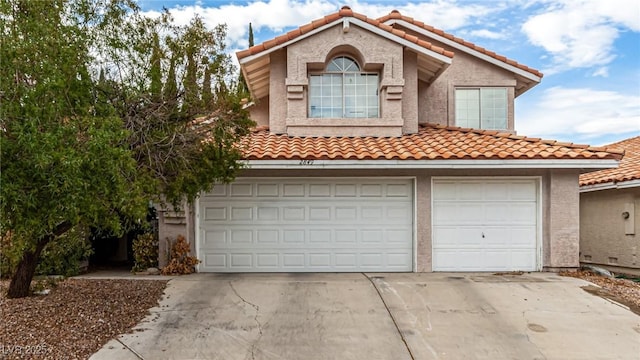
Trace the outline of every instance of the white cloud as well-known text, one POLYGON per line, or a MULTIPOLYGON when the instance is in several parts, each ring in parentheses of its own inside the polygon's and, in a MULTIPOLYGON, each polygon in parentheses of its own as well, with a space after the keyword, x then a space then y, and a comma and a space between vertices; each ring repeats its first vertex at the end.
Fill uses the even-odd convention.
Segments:
MULTIPOLYGON (((335 0, 265 0, 252 2, 245 4, 226 4, 215 7, 200 4, 185 6, 177 6, 169 9, 177 25, 185 25, 197 14, 201 16, 207 26, 212 28, 218 24, 223 23, 227 24, 228 45, 235 49, 245 49, 248 45, 248 24, 252 23, 255 34, 263 29, 280 34, 285 29, 300 26, 339 10, 345 4, 351 7, 354 11, 375 19, 386 14, 395 9, 408 16, 414 17, 432 26, 446 30, 456 29, 470 24, 476 19, 481 18, 490 13, 497 11, 497 7, 465 3, 459 5, 455 3, 442 1, 430 2, 404 3, 400 4, 392 2, 372 3, 360 2, 356 0, 343 2, 335 0)), ((268 40, 268 38, 256 38, 256 43, 268 40)), ((149 16, 157 16, 158 12, 148 11, 149 16)), ((493 36, 487 32, 488 37, 493 36)))
POLYGON ((533 44, 542 47, 553 55, 553 63, 550 69, 544 71, 550 74, 570 68, 581 68, 600 67, 609 63, 615 58, 613 48, 614 42, 621 32, 627 30, 640 31, 640 22, 638 18, 640 11, 640 2, 635 0, 598 1, 590 0, 562 0, 558 2, 544 2, 546 7, 544 12, 531 17, 523 24, 522 29, 533 44))
POLYGON ((504 39, 507 37, 504 33, 492 31, 485 29, 481 29, 477 30, 473 30, 469 32, 469 36, 470 35, 474 37, 486 38, 495 40, 498 39, 504 39))
POLYGON ((518 112, 516 127, 519 133, 529 136, 557 139, 596 139, 606 134, 624 134, 633 133, 640 134, 640 94, 628 95, 613 91, 605 91, 586 88, 576 88, 555 87, 545 90, 535 104, 529 104, 524 112, 518 112))

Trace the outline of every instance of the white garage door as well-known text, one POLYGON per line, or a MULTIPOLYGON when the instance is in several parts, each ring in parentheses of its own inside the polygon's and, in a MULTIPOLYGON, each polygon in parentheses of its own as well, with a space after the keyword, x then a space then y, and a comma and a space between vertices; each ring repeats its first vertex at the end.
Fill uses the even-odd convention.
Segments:
POLYGON ((516 270, 533 271, 537 270, 538 194, 538 182, 534 179, 467 180, 453 179, 434 179, 433 187, 433 271, 507 271, 516 270))
POLYGON ((201 196, 199 203, 198 256, 202 261, 198 270, 206 272, 310 272, 413 271, 413 181, 409 179, 301 178, 283 178, 251 179, 245 178, 228 185, 217 185, 212 192, 201 196))

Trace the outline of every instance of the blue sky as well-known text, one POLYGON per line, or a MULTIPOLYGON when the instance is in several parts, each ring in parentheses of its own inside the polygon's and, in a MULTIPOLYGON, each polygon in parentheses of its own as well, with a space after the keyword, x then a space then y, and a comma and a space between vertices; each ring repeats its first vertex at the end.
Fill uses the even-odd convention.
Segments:
POLYGON ((224 22, 228 27, 228 48, 231 53, 247 48, 248 24, 253 24, 255 44, 260 43, 320 17, 338 11, 341 6, 348 5, 355 11, 374 18, 387 14, 393 9, 541 71, 545 74, 541 83, 516 99, 516 128, 518 134, 592 145, 604 145, 640 134, 640 0, 590 0, 420 1, 412 2, 391 0, 383 1, 283 0, 239 1, 217 0, 138 0, 138 5, 152 16, 164 7, 172 13, 176 23, 185 25, 196 14, 200 15, 209 27, 224 22))

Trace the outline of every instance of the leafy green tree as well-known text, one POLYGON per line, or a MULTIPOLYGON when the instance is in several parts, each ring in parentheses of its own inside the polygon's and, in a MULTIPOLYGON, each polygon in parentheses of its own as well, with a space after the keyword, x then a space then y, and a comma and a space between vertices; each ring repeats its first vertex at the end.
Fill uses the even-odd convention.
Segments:
POLYGON ((213 93, 208 108, 201 102, 203 77, 207 66, 215 83, 210 88, 218 88, 233 71, 229 57, 224 52, 225 26, 208 31, 198 18, 186 27, 173 26, 167 13, 154 20, 142 16, 133 1, 125 0, 55 0, 51 1, 5 0, 0 3, 0 30, 2 38, 0 49, 0 151, 0 233, 21 254, 10 283, 8 296, 13 298, 26 296, 41 253, 47 244, 55 241, 75 227, 95 227, 121 233, 132 223, 144 218, 149 199, 177 204, 184 200, 190 201, 217 182, 231 181, 240 166, 241 151, 235 146, 252 124, 237 98, 227 92, 213 93))

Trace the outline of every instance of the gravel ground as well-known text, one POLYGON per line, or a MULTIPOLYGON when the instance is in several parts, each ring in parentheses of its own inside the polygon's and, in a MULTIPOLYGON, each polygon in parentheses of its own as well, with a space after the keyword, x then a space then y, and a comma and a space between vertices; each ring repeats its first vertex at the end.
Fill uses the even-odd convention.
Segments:
POLYGON ((0 283, 0 359, 86 359, 101 348, 106 342, 120 334, 128 332, 148 314, 148 309, 157 305, 168 281, 156 280, 106 280, 68 279, 61 282, 48 294, 19 299, 5 299, 7 281, 0 283))
POLYGON ((569 272, 561 273, 561 275, 579 278, 588 281, 597 285, 599 287, 591 286, 582 287, 584 290, 592 294, 606 298, 628 306, 634 313, 640 315, 640 283, 627 279, 610 278, 599 275, 589 271, 578 271, 576 272, 569 272))

